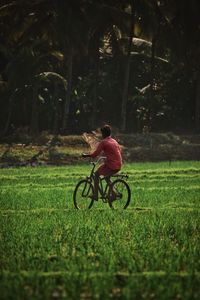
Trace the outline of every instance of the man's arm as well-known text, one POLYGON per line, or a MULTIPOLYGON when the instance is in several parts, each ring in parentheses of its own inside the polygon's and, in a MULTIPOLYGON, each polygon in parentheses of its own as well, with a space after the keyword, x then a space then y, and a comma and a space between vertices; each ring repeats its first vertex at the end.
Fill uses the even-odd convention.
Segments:
POLYGON ((97 147, 97 148, 94 152, 90 154, 87 154, 83 153, 82 156, 85 157, 90 157, 94 158, 98 156, 103 150, 103 144, 104 143, 100 142, 97 147))

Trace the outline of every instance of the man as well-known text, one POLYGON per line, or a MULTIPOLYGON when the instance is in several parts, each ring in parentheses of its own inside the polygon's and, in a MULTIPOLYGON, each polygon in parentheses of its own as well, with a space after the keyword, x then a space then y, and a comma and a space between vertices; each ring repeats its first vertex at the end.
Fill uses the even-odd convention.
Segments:
POLYGON ((101 128, 102 140, 98 145, 97 148, 93 153, 89 154, 83 154, 83 157, 90 157, 94 158, 101 154, 102 153, 106 158, 105 162, 98 169, 95 173, 94 188, 94 193, 93 198, 94 200, 98 200, 98 194, 99 178, 101 175, 105 176, 108 183, 110 183, 110 176, 114 175, 115 174, 120 170, 122 166, 122 162, 121 149, 117 141, 111 137, 111 128, 109 125, 105 125, 101 128))

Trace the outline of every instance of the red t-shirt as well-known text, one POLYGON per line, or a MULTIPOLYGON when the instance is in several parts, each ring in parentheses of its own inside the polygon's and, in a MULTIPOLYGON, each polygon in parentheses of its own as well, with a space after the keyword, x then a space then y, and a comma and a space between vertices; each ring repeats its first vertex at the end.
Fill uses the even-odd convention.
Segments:
POLYGON ((97 156, 101 153, 106 156, 106 160, 105 163, 110 169, 115 170, 120 170, 122 165, 122 162, 121 149, 117 141, 109 136, 101 141, 98 145, 97 148, 90 156, 93 157, 93 158, 97 156))

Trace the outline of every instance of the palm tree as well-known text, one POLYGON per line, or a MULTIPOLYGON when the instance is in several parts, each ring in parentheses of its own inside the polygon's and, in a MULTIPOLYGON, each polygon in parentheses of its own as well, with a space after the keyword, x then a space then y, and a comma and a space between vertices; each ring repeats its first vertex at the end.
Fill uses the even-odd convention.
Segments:
POLYGON ((75 1, 71 0, 69 1, 59 1, 55 2, 55 23, 54 34, 57 38, 61 48, 64 55, 64 66, 66 70, 64 72, 64 76, 67 80, 68 84, 67 94, 65 100, 63 116, 62 127, 63 131, 66 131, 68 119, 70 102, 71 102, 71 97, 73 81, 73 69, 74 59, 80 56, 80 54, 84 55, 87 51, 88 37, 88 27, 86 15, 86 5, 85 1, 81 0, 77 0, 75 1))
POLYGON ((122 98, 121 117, 121 130, 124 131, 126 130, 126 119, 127 115, 126 110, 127 110, 128 92, 129 81, 130 71, 131 51, 132 47, 132 43, 134 35, 135 17, 135 11, 134 4, 134 0, 132 0, 130 4, 130 10, 131 18, 130 27, 130 31, 128 41, 128 47, 126 57, 125 73, 124 77, 124 81, 122 98))
POLYGON ((114 2, 114 4, 105 0, 100 3, 95 3, 92 7, 92 13, 89 17, 90 21, 90 51, 92 58, 94 62, 93 75, 93 93, 91 123, 91 127, 95 128, 97 124, 97 104, 99 96, 99 82, 101 81, 100 74, 101 61, 109 57, 110 60, 115 56, 119 49, 118 42, 119 41, 118 36, 119 31, 123 29, 125 25, 124 24, 129 16, 124 10, 125 0, 123 3, 119 0, 114 2))
POLYGON ((126 65, 124 81, 122 103, 121 128, 122 132, 126 130, 126 110, 128 99, 129 74, 130 72, 131 58, 137 56, 138 59, 143 56, 148 57, 150 56, 149 65, 149 91, 148 95, 149 99, 148 103, 149 103, 148 111, 149 127, 151 127, 151 121, 153 112, 154 94, 155 72, 155 65, 156 61, 161 60, 159 61, 168 62, 160 57, 156 56, 156 50, 158 43, 160 37, 161 27, 165 26, 166 22, 165 18, 161 13, 158 4, 157 0, 147 1, 148 0, 139 1, 135 0, 130 2, 130 7, 132 19, 128 41, 126 65), (136 29, 134 34, 134 28, 136 29))

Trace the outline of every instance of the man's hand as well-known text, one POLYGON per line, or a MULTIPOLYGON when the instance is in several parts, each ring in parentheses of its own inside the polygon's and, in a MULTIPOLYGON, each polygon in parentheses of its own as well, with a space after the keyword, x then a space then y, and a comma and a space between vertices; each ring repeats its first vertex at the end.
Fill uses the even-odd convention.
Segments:
POLYGON ((85 157, 90 157, 90 154, 84 153, 82 153, 82 157, 87 158, 85 157))

